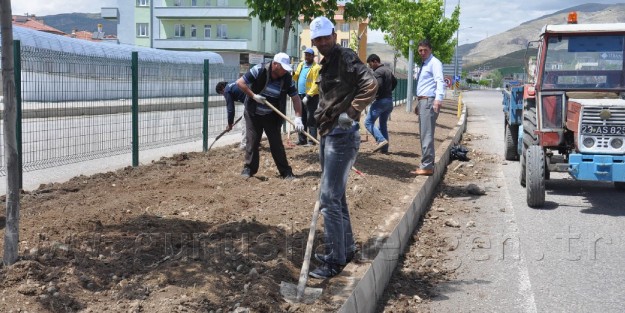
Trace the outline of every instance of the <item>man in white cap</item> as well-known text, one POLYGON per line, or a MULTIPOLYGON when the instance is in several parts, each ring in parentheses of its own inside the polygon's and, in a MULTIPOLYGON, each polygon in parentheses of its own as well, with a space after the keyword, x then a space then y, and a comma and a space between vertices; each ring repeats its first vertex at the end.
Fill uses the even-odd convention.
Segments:
POLYGON ((260 64, 253 67, 240 78, 236 82, 241 91, 246 94, 244 117, 246 122, 246 130, 247 144, 245 150, 245 163, 241 175, 246 179, 256 174, 259 168, 259 145, 264 131, 268 140, 271 153, 280 175, 284 179, 294 179, 292 168, 289 166, 282 140, 281 129, 282 117, 263 102, 267 101, 284 114, 286 110, 287 95, 291 98, 295 112, 296 131, 302 131, 304 127, 301 117, 302 107, 295 84, 290 73, 292 69, 289 56, 282 52, 275 55, 272 62, 260 64))
POLYGON ((320 61, 321 69, 317 82, 319 89, 319 104, 315 113, 320 139, 320 160, 322 173, 319 199, 321 212, 324 217, 324 251, 314 256, 322 264, 311 272, 310 276, 323 279, 338 275, 356 254, 356 250, 346 198, 346 187, 350 170, 355 161, 360 145, 359 121, 361 113, 375 98, 378 86, 373 72, 361 61, 353 50, 338 45, 333 23, 325 17, 316 17, 310 25, 312 43, 324 58, 320 61))
MULTIPOLYGON (((311 47, 304 50, 304 60, 306 61, 300 63, 294 73, 293 78, 297 85, 298 91, 303 104, 302 117, 304 125, 304 130, 309 132, 310 136, 317 138, 317 130, 316 122, 314 118, 314 113, 317 108, 319 99, 318 92, 318 86, 316 82, 321 68, 320 65, 315 62, 314 58, 315 52, 311 47)), ((297 144, 300 145, 306 145, 304 144, 314 145, 314 142, 307 140, 306 136, 300 132, 297 144)))

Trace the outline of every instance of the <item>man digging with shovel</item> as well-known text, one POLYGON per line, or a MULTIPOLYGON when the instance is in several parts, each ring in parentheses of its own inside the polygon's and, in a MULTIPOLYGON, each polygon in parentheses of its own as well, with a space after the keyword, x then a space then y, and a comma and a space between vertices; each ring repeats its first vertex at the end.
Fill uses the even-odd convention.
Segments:
POLYGON ((297 286, 281 281, 281 293, 288 302, 299 302, 312 303, 323 291, 319 288, 306 288, 307 274, 318 212, 322 212, 324 219, 324 253, 315 253, 315 258, 323 264, 309 273, 313 278, 325 279, 337 276, 355 255, 356 250, 346 198, 346 184, 360 145, 359 121, 361 113, 375 98, 378 87, 374 73, 362 63, 354 51, 336 44, 337 37, 332 22, 324 17, 316 17, 310 25, 312 43, 325 58, 320 62, 322 67, 316 82, 319 87, 320 101, 315 116, 321 138, 319 148, 322 176, 320 181, 319 196, 314 209, 302 268, 297 286))
POLYGON ((318 81, 320 98, 318 108, 315 113, 319 133, 321 137, 319 150, 322 174, 320 188, 320 211, 324 218, 324 252, 315 254, 315 258, 323 263, 309 274, 314 278, 325 279, 338 275, 353 258, 356 250, 345 192, 350 170, 355 161, 360 145, 359 121, 361 113, 375 98, 378 87, 376 78, 371 70, 361 61, 353 50, 342 47, 336 43, 337 37, 332 22, 325 17, 316 17, 310 25, 312 43, 323 57, 318 81))
POLYGON ((259 147, 262 135, 265 131, 268 140, 272 156, 282 178, 290 180, 295 178, 287 159, 281 135, 282 117, 265 104, 265 101, 272 103, 283 115, 286 109, 287 95, 291 98, 295 114, 295 128, 297 132, 305 130, 301 119, 302 106, 295 84, 290 73, 292 70, 289 56, 285 53, 279 53, 274 56, 273 61, 254 66, 249 71, 236 81, 238 87, 246 94, 244 118, 245 118, 247 143, 245 151, 245 163, 241 174, 244 178, 248 178, 256 174, 259 168, 259 147))

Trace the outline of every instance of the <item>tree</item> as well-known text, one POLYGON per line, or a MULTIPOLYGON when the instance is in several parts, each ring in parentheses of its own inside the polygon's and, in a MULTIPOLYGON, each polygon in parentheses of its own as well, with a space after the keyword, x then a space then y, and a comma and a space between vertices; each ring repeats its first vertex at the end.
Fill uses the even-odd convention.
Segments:
POLYGON ((18 258, 19 236, 20 194, 19 162, 17 150, 16 127, 17 115, 14 72, 12 19, 11 0, 4 0, 0 2, 0 21, 2 37, 1 39, 2 69, 2 79, 4 106, 4 145, 6 161, 7 175, 6 216, 6 220, 4 234, 4 244, 3 265, 10 265, 16 262, 18 258))
POLYGON ((290 30, 295 30, 294 26, 298 22, 294 22, 299 16, 303 16, 304 23, 310 23, 314 17, 323 15, 334 21, 334 14, 338 7, 337 0, 326 0, 322 1, 308 0, 279 0, 275 1, 259 0, 245 0, 247 6, 252 9, 250 16, 258 17, 262 23, 269 22, 272 26, 280 28, 284 30, 281 50, 286 51, 288 45, 288 41, 290 30))
POLYGON ((384 31, 385 41, 407 58, 409 53, 409 41, 414 40, 413 48, 416 50, 418 43, 421 39, 428 39, 433 47, 433 53, 444 63, 451 63, 456 44, 454 35, 459 27, 460 7, 456 7, 450 18, 443 17, 442 0, 421 0, 417 2, 410 0, 354 0, 346 4, 344 16, 346 20, 356 20, 369 17, 369 28, 384 31))

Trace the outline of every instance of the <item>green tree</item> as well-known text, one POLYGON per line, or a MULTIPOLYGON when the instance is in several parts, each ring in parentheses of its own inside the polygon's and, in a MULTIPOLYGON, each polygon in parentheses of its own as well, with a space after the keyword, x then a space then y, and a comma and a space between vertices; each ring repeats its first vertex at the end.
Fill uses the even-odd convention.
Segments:
POLYGON ((369 28, 384 31, 384 40, 396 50, 401 52, 404 57, 408 58, 409 50, 409 40, 415 40, 412 49, 416 49, 420 40, 427 39, 431 42, 434 54, 444 63, 451 63, 456 44, 455 33, 459 27, 460 7, 457 6, 449 18, 443 17, 443 0, 421 0, 417 2, 410 0, 355 0, 347 3, 344 16, 348 20, 356 20, 369 17, 369 28))
POLYGON ((261 22, 269 22, 272 26, 280 28, 284 30, 281 50, 286 51, 288 45, 288 41, 290 30, 294 30, 299 16, 303 16, 304 22, 309 23, 316 16, 324 15, 332 20, 337 9, 337 0, 326 0, 322 1, 308 0, 278 0, 274 1, 260 0, 245 0, 246 5, 252 10, 249 16, 255 16, 259 18, 261 22))

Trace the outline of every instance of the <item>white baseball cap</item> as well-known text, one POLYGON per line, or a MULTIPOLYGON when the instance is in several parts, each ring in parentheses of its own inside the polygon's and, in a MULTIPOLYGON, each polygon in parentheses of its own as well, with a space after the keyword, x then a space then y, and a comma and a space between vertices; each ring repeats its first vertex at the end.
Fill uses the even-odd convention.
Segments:
POLYGON ((292 72, 292 68, 290 64, 290 58, 286 53, 282 52, 280 52, 274 56, 273 61, 276 62, 280 63, 283 69, 290 72, 291 70, 292 72))
POLYGON ((334 25, 328 18, 321 16, 321 17, 314 18, 310 24, 311 39, 316 39, 314 38, 321 37, 331 35, 334 30, 334 25))

